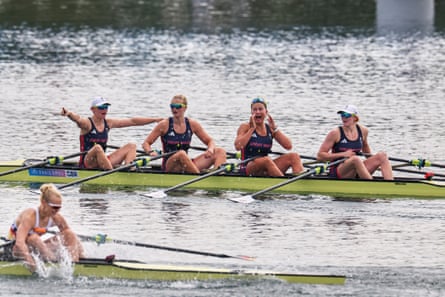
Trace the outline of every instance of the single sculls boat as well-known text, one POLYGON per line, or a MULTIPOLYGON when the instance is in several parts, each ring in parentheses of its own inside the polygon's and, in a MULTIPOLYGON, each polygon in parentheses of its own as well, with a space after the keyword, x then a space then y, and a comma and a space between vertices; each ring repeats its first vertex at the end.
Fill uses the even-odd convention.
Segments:
MULTIPOLYGON (((166 265, 150 264, 138 261, 126 260, 116 260, 113 255, 104 259, 90 258, 83 259, 73 264, 73 276, 79 276, 95 278, 125 279, 134 280, 167 281, 202 281, 228 279, 248 279, 252 280, 265 279, 280 280, 291 283, 314 284, 337 285, 343 285, 347 277, 339 275, 329 275, 286 273, 262 270, 238 270, 223 268, 216 268, 197 266, 188 266, 166 265)), ((21 261, 14 261, 0 260, 0 275, 29 277, 34 276, 25 266, 21 261)))

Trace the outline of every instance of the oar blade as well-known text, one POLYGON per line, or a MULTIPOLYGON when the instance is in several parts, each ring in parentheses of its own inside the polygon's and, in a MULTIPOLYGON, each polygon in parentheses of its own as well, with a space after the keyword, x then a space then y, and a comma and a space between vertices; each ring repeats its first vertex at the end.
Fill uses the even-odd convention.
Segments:
POLYGON ((155 192, 143 193, 140 195, 151 198, 157 198, 159 199, 167 197, 167 193, 166 195, 165 191, 153 191, 155 192))
POLYGON ((250 195, 244 195, 246 196, 238 197, 232 197, 228 198, 230 201, 238 203, 247 204, 257 201, 250 195))

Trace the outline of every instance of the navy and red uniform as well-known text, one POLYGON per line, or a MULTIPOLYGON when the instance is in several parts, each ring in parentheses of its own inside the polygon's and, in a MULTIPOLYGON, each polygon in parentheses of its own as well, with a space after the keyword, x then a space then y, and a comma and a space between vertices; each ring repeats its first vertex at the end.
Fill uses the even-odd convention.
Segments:
MULTIPOLYGON (((344 152, 350 150, 351 150, 357 153, 361 152, 361 151, 363 147, 363 139, 362 132, 359 126, 357 125, 357 129, 358 135, 357 139, 353 140, 349 140, 346 136, 342 127, 339 127, 340 133, 340 140, 333 146, 332 151, 333 153, 344 152)), ((337 169, 338 165, 334 166, 331 166, 329 172, 329 176, 338 178, 342 178, 341 177, 338 173, 337 169)))
MULTIPOLYGON (((267 130, 266 136, 262 136, 257 133, 256 130, 253 132, 247 144, 241 151, 241 159, 243 160, 251 158, 257 156, 266 156, 270 153, 272 148, 273 140, 272 132, 268 124, 266 124, 266 132, 267 130)), ((240 169, 242 173, 249 174, 246 170, 247 163, 242 165, 240 169)))
MULTIPOLYGON (((174 127, 173 117, 169 117, 169 127, 167 131, 161 138, 163 146, 163 153, 167 153, 172 151, 183 150, 187 152, 190 146, 193 133, 189 121, 187 117, 185 117, 186 130, 182 134, 175 132, 174 127)), ((162 168, 165 170, 166 161, 170 156, 163 158, 162 168)))
MULTIPOLYGON (((104 131, 99 132, 95 126, 91 118, 89 118, 92 127, 90 131, 86 134, 80 136, 80 149, 82 152, 90 150, 95 144, 100 144, 105 152, 106 148, 108 139, 108 132, 110 129, 108 125, 106 120, 104 120, 104 131)), ((86 167, 84 156, 86 155, 81 155, 79 162, 79 167, 86 167)))

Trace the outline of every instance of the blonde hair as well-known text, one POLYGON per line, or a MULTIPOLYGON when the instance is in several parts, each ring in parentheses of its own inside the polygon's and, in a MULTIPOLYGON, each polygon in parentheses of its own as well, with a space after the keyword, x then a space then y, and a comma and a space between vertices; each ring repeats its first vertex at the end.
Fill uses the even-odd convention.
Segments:
POLYGON ((187 106, 188 104, 187 99, 184 95, 178 94, 179 95, 175 95, 172 99, 172 100, 177 99, 183 101, 181 102, 187 106))
POLYGON ((47 202, 49 201, 49 197, 52 195, 54 195, 60 198, 62 197, 62 196, 58 189, 52 184, 43 184, 40 188, 40 192, 41 192, 40 196, 40 200, 43 201, 43 200, 47 202))

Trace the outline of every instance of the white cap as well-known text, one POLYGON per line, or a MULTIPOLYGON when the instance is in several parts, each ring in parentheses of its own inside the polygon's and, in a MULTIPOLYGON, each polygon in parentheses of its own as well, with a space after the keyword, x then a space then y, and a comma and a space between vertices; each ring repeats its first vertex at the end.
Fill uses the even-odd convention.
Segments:
POLYGON ((103 105, 111 105, 108 101, 108 100, 102 97, 98 97, 94 99, 93 100, 91 104, 91 107, 97 107, 103 105))
POLYGON ((349 113, 354 115, 357 116, 359 115, 358 108, 357 110, 356 106, 352 105, 347 105, 342 109, 340 109, 337 113, 339 114, 343 112, 349 113))

